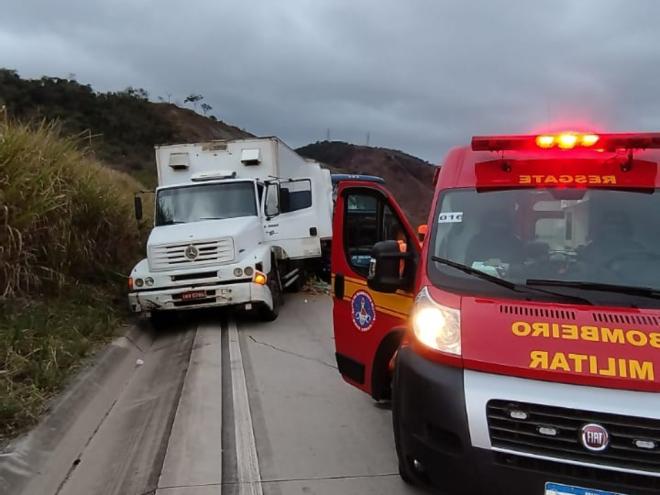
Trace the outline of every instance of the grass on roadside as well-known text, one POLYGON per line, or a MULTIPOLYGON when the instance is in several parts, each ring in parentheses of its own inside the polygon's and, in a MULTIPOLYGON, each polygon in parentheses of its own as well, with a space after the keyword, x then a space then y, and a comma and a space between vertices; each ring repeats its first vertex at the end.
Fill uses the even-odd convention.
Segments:
POLYGON ((111 297, 107 292, 89 287, 65 290, 60 296, 40 300, 24 299, 15 299, 11 301, 0 301, 0 442, 16 435, 36 422, 48 401, 62 386, 84 359, 113 337, 118 328, 121 315, 111 297))
POLYGON ((48 400, 59 391, 84 359, 113 336, 122 315, 125 292, 116 290, 119 283, 123 289, 126 274, 143 253, 143 241, 149 225, 145 222, 141 233, 133 216, 133 193, 143 188, 137 181, 125 174, 111 170, 94 160, 79 138, 61 136, 57 126, 46 124, 25 124, 0 120, 0 442, 14 436, 36 423, 48 400))

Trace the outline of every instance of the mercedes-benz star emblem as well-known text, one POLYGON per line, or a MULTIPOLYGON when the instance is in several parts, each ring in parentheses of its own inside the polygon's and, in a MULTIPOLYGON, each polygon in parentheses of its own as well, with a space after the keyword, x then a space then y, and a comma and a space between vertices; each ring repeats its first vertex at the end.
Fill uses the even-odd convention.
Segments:
POLYGON ((197 257, 199 253, 198 249, 193 245, 189 245, 185 250, 185 253, 184 253, 187 258, 191 260, 195 260, 197 257))
POLYGON ((600 452, 605 450, 609 445, 610 441, 608 431, 603 426, 596 424, 587 424, 581 428, 581 437, 582 445, 588 450, 594 452, 600 452))

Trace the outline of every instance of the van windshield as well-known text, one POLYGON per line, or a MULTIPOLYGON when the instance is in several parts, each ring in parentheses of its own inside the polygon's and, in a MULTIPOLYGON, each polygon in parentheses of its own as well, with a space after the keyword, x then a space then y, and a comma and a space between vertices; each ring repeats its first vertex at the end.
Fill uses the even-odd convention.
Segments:
MULTIPOLYGON (((457 263, 516 284, 548 285, 548 281, 573 291, 596 285, 640 287, 660 290, 660 193, 653 191, 636 192, 607 189, 539 189, 535 188, 478 192, 474 189, 459 189, 447 191, 441 195, 436 213, 431 252, 435 257, 457 263)), ((475 293, 494 291, 493 284, 439 262, 429 260, 429 273, 433 282, 451 288, 475 293)))
POLYGON ((157 195, 156 206, 156 225, 168 225, 178 223, 186 223, 214 219, 222 219, 257 215, 257 206, 253 182, 227 182, 229 183, 201 184, 160 190, 157 195))

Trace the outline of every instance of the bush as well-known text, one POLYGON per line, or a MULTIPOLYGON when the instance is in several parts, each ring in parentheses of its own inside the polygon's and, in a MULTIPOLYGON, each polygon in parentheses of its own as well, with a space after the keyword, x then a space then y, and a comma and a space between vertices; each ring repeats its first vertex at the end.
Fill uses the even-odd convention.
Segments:
POLYGON ((98 283, 126 272, 142 252, 140 235, 133 217, 133 192, 141 188, 139 183, 127 175, 102 166, 78 147, 80 139, 61 137, 55 126, 43 124, 34 126, 8 122, 0 125, 0 297, 4 297, 38 293, 50 295, 69 283, 98 283))
POLYGON ((62 137, 55 125, 33 125, 5 122, 0 124, 0 442, 18 433, 36 422, 48 399, 61 389, 66 380, 85 358, 114 336, 122 314, 120 309, 125 303, 125 274, 143 254, 142 236, 133 217, 133 192, 142 189, 139 183, 125 174, 103 167, 79 146, 81 139, 62 137))

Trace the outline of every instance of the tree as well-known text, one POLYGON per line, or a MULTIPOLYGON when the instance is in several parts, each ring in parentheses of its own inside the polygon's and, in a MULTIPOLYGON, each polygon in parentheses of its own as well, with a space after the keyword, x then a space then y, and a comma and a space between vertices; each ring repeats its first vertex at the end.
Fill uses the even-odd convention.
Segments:
POLYGON ((201 104, 201 108, 202 110, 204 115, 206 116, 209 111, 212 110, 212 106, 204 102, 204 103, 201 104))
POLYGON ((205 98, 202 95, 193 93, 191 94, 185 98, 184 103, 192 103, 196 111, 198 101, 199 102, 205 98))

